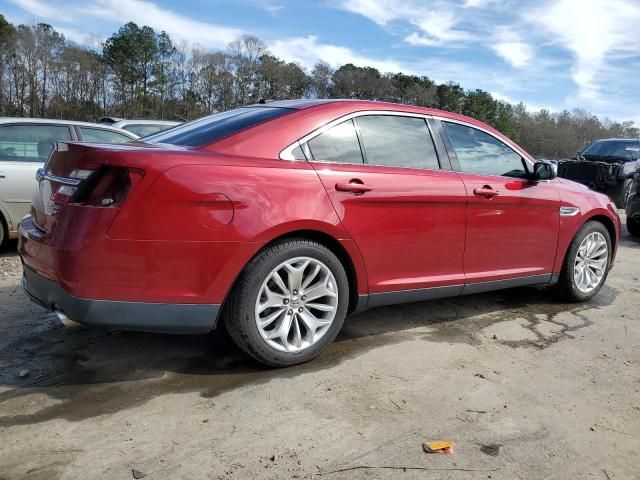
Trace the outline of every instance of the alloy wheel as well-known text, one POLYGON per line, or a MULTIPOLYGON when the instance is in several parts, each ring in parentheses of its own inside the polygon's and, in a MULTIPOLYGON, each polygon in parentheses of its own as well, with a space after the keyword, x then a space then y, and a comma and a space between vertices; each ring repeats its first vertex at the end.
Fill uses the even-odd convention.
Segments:
POLYGON ((577 289, 584 294, 588 294, 597 288, 601 283, 605 277, 609 255, 607 242, 603 234, 599 232, 592 232, 584 238, 579 247, 576 256, 574 264, 574 280, 577 289))
POLYGON ((328 331, 336 315, 338 307, 338 288, 333 274, 325 264, 311 257, 296 257, 282 263, 272 270, 260 287, 255 307, 255 318, 259 333, 268 345, 280 351, 289 352, 298 352, 306 349, 317 343, 328 331))

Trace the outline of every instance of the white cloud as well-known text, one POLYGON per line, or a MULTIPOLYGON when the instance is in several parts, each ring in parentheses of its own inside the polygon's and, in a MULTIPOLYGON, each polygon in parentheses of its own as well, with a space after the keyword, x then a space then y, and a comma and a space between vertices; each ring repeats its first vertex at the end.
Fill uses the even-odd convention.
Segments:
MULTIPOLYGON (((174 39, 183 40, 203 45, 210 48, 223 48, 243 33, 240 29, 200 21, 160 7, 151 1, 143 0, 98 0, 89 5, 76 5, 65 1, 44 3, 39 0, 11 0, 14 4, 36 17, 65 24, 76 23, 75 18, 82 18, 85 23, 89 20, 100 21, 109 21, 115 24, 121 24, 132 21, 141 25, 148 25, 159 31, 163 30, 170 34, 174 39)), ((78 43, 84 43, 82 34, 75 29, 57 27, 60 31, 66 32, 65 36, 78 43)), ((87 32, 86 37, 93 38, 96 36, 87 32)))
POLYGON ((407 71, 407 68, 392 60, 377 59, 361 55, 346 47, 336 45, 319 43, 317 36, 308 36, 306 37, 297 37, 277 40, 269 44, 269 50, 275 55, 284 59, 298 63, 307 68, 311 68, 320 60, 325 61, 335 68, 350 62, 357 66, 372 66, 383 72, 392 72, 407 71))
POLYGON ((463 7, 468 8, 483 8, 489 5, 494 3, 498 3, 500 0, 466 0, 463 6, 463 7))
POLYGON ((436 2, 429 4, 423 1, 409 0, 343 0, 335 4, 341 9, 364 16, 379 25, 385 26, 394 21, 401 21, 406 22, 413 27, 418 29, 405 37, 405 41, 413 45, 436 46, 446 43, 450 44, 458 42, 470 41, 474 39, 474 35, 457 27, 461 17, 456 13, 454 6, 441 2, 436 2))
POLYGON ((507 28, 499 28, 493 38, 494 42, 492 48, 496 53, 515 68, 522 68, 527 67, 534 56, 534 51, 532 46, 522 41, 519 34, 507 28))
MULTIPOLYGON (((39 0, 9 0, 15 5, 37 17, 48 18, 55 18, 60 16, 60 11, 57 7, 41 1, 39 0)), ((66 19, 73 20, 73 12, 65 12, 66 19)))
POLYGON ((148 25, 157 30, 164 30, 174 38, 186 40, 193 43, 197 43, 212 48, 224 47, 244 32, 235 28, 208 23, 193 19, 163 8, 149 1, 141 0, 99 0, 92 6, 87 8, 86 12, 93 16, 122 23, 132 21, 142 25, 148 25))
POLYGON ((580 0, 553 0, 529 16, 530 21, 551 34, 555 42, 571 52, 576 59, 572 71, 572 77, 578 88, 577 99, 593 104, 601 103, 602 98, 602 76, 610 67, 611 61, 621 57, 637 55, 640 42, 640 5, 634 0, 591 0, 587 2, 580 0))

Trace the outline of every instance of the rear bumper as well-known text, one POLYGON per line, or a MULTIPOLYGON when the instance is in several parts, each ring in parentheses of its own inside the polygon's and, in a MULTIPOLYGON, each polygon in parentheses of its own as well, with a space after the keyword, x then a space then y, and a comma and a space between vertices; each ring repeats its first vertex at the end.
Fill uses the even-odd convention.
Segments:
POLYGON ((50 310, 59 310, 72 320, 85 324, 117 329, 153 332, 190 334, 206 333, 215 327, 220 308, 220 304, 184 304, 94 300, 78 298, 68 293, 57 283, 40 275, 25 264, 22 284, 23 288, 32 301, 50 310))

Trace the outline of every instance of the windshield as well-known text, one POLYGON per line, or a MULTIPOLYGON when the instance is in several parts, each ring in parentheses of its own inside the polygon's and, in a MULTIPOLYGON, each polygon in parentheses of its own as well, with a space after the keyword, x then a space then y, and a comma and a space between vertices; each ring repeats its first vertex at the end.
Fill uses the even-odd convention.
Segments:
POLYGON ((243 107, 199 119, 147 137, 143 141, 149 143, 161 143, 185 146, 200 146, 205 145, 260 123, 294 111, 288 108, 272 107, 243 107))
POLYGON ((597 142, 591 145, 584 150, 580 155, 587 156, 602 156, 613 157, 634 158, 638 158, 640 151, 640 141, 629 140, 627 141, 620 140, 622 141, 603 141, 597 142))

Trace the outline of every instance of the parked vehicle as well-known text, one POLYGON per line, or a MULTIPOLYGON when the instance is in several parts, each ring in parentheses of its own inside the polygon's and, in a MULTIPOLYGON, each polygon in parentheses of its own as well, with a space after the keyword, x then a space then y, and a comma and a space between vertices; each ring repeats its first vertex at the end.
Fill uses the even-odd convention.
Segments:
POLYGON ((208 332, 224 319, 233 340, 249 354, 268 365, 285 366, 309 360, 336 337, 347 314, 377 306, 447 297, 525 285, 549 285, 567 301, 586 301, 600 290, 612 265, 621 229, 616 208, 606 196, 556 176, 549 163, 534 161, 522 148, 487 125, 467 117, 436 110, 380 102, 300 100, 245 107, 197 120, 133 144, 108 146, 60 143, 40 175, 40 195, 36 197, 32 216, 22 221, 19 251, 24 263, 24 288, 35 302, 77 322, 116 328, 182 333, 208 332))
POLYGON ((631 186, 626 208, 626 222, 627 228, 630 234, 637 237, 640 237, 640 164, 639 164, 634 176, 634 181, 631 186))
POLYGON ((558 176, 582 183, 595 190, 601 191, 609 194, 618 208, 625 208, 630 191, 637 160, 640 158, 640 139, 607 139, 594 142, 581 152, 573 159, 560 161, 558 167, 558 176))
POLYGON ((19 220, 28 213, 37 184, 35 178, 37 169, 43 166, 53 148, 55 141, 79 141, 99 143, 119 143, 137 139, 136 135, 109 127, 90 123, 55 120, 20 118, 0 118, 0 246, 8 239, 17 237, 19 220))
POLYGON ((169 129, 180 124, 180 122, 159 120, 144 120, 124 119, 111 123, 112 127, 126 130, 135 134, 139 137, 143 137, 169 129))

